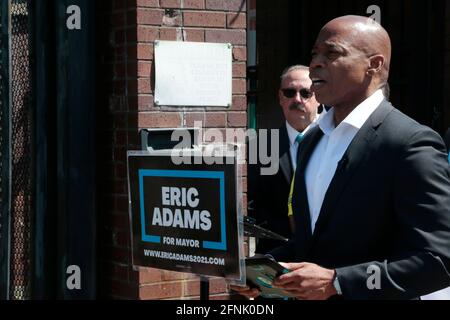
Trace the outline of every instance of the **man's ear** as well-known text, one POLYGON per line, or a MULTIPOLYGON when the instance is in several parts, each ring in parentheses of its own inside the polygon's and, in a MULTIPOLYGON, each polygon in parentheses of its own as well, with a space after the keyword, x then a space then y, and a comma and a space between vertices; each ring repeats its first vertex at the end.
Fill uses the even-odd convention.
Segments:
POLYGON ((369 58, 369 67, 367 71, 367 73, 371 76, 373 76, 378 73, 382 72, 385 62, 385 57, 382 55, 374 55, 369 58))
POLYGON ((283 97, 285 96, 283 94, 280 88, 278 91, 278 96, 279 102, 281 102, 283 97))

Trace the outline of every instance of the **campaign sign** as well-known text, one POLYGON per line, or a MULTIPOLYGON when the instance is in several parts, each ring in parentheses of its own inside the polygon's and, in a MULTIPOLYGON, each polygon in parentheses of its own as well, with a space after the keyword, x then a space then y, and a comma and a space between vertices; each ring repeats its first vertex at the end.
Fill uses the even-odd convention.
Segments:
POLYGON ((220 164, 206 164, 200 159, 196 160, 192 158, 191 164, 174 165, 169 154, 129 153, 128 160, 130 203, 130 213, 132 233, 133 265, 236 279, 240 277, 238 226, 236 196, 236 164, 226 164, 225 158, 220 164))

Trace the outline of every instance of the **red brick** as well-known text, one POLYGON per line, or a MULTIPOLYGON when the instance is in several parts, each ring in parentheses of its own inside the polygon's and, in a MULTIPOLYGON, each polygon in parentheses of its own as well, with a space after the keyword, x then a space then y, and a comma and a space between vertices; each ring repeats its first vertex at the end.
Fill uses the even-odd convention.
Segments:
POLYGON ((137 99, 138 99, 138 110, 141 111, 147 111, 153 108, 154 108, 154 97, 151 95, 139 95, 137 99))
POLYGON ((246 79, 233 79, 233 94, 246 94, 247 92, 247 87, 246 89, 247 82, 246 84, 246 79))
POLYGON ((241 167, 241 174, 243 177, 247 177, 247 170, 248 172, 247 164, 242 164, 241 167))
POLYGON ((222 112, 206 112, 204 113, 190 113, 186 114, 186 125, 191 127, 193 126, 195 121, 201 121, 203 125, 203 127, 208 128, 216 128, 220 127, 222 128, 226 126, 226 113, 222 112))
POLYGON ((159 282, 163 281, 162 280, 162 275, 163 271, 159 269, 147 268, 141 268, 143 269, 138 271, 140 272, 135 272, 135 275, 137 275, 140 284, 149 284, 159 282))
POLYGON ((152 64, 151 62, 147 62, 139 61, 138 63, 138 67, 137 76, 140 77, 148 77, 148 79, 151 75, 152 68, 152 64))
POLYGON ((225 27, 226 23, 226 18, 225 13, 211 12, 188 11, 183 13, 184 25, 187 26, 210 27, 225 27))
POLYGON ((153 95, 144 94, 140 94, 138 95, 129 95, 128 98, 128 110, 132 112, 139 111, 150 111, 154 107, 153 102, 153 95))
POLYGON ((243 30, 205 30, 205 41, 207 42, 220 43, 230 43, 234 45, 245 45, 246 43, 246 32, 243 30))
POLYGON ((165 40, 176 41, 177 39, 177 32, 176 28, 161 28, 160 31, 160 40, 165 40))
POLYGON ((143 44, 139 43, 138 45, 137 43, 137 59, 142 60, 152 60, 154 51, 153 46, 148 44, 143 44))
POLYGON ((210 294, 227 293, 228 291, 228 287, 227 283, 225 279, 216 278, 210 280, 210 294))
POLYGON ((141 79, 133 80, 129 80, 127 83, 128 94, 132 95, 141 94, 147 94, 152 93, 152 89, 151 82, 149 78, 139 78, 141 79))
POLYGON ((231 127, 246 127, 247 125, 247 114, 244 112, 229 112, 228 115, 228 126, 231 127))
POLYGON ((244 0, 205 0, 206 2, 206 9, 216 10, 233 11, 246 11, 246 1, 244 0))
POLYGON ((135 39, 139 42, 152 42, 159 38, 159 28, 139 25, 137 28, 137 39, 135 39))
POLYGON ((192 280, 194 281, 189 281, 185 282, 183 293, 183 296, 187 297, 192 296, 199 296, 200 292, 200 281, 198 280, 192 280))
POLYGON ((138 26, 139 25, 143 24, 144 25, 161 25, 164 14, 164 10, 154 9, 148 9, 138 8, 136 14, 136 18, 138 26))
POLYGON ((151 83, 150 79, 138 79, 138 91, 137 91, 139 94, 144 93, 144 94, 147 93, 147 94, 152 92, 151 87, 151 83))
POLYGON ((143 113, 139 114, 139 123, 138 121, 139 128, 156 128, 175 127, 179 127, 181 124, 181 115, 177 112, 167 112, 165 113, 160 112, 156 113, 143 113))
POLYGON ((205 5, 204 0, 184 0, 184 8, 187 9, 204 9, 205 7, 205 5))
POLYGON ((246 63, 233 63, 233 68, 232 75, 233 73, 233 78, 246 78, 246 63))
POLYGON ((243 177, 242 180, 242 190, 243 192, 247 192, 248 185, 248 181, 247 177, 243 177))
POLYGON ((244 13, 228 13, 227 16, 227 28, 245 29, 247 24, 246 18, 246 14, 244 13))
POLYGON ((233 50, 233 59, 237 61, 246 61, 247 59, 247 52, 245 47, 234 47, 233 50))
POLYGON ((243 111, 247 110, 247 100, 246 96, 233 96, 232 102, 232 106, 231 110, 236 111, 243 111))
POLYGON ((205 40, 205 34, 203 29, 192 29, 186 28, 185 30, 184 28, 185 35, 185 39, 186 41, 197 42, 204 42, 205 40))
MULTIPOLYGON (((242 212, 245 217, 247 214, 247 195, 248 194, 244 193, 242 195, 242 212)), ((244 177, 244 172, 243 175, 244 177)))
POLYGON ((181 6, 181 0, 160 0, 160 4, 161 8, 180 8, 181 6))
MULTIPOLYGON (((219 279, 213 278, 215 279, 210 279, 209 284, 209 291, 210 295, 213 294, 227 293, 227 284, 225 280, 223 279, 219 279)), ((189 281, 185 282, 185 288, 184 286, 183 296, 199 296, 200 292, 200 281, 198 280, 192 280, 194 281, 189 281)))
POLYGON ((159 7, 159 0, 135 0, 136 2, 136 6, 139 7, 150 7, 155 8, 159 7))
POLYGON ((182 280, 186 279, 186 275, 185 273, 166 271, 164 270, 162 273, 162 281, 171 281, 182 280))
POLYGON ((150 285, 141 286, 139 289, 139 298, 144 300, 151 299, 155 299, 176 298, 181 297, 182 291, 182 286, 181 282, 176 282, 172 283, 165 283, 150 285))

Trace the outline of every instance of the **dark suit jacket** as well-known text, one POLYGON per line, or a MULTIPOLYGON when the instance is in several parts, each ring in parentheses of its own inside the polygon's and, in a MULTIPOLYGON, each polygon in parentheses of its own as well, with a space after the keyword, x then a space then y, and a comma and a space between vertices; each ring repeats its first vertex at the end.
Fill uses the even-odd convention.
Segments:
POLYGON ((446 132, 444 136, 444 141, 446 145, 448 151, 450 152, 450 127, 449 127, 446 132))
MULTIPOLYGON (((257 220, 257 224, 261 224, 261 226, 287 238, 291 238, 291 230, 289 220, 287 214, 287 202, 293 171, 289 150, 290 146, 287 130, 284 125, 279 132, 279 169, 277 174, 270 176, 264 176, 260 174, 261 165, 249 165, 248 180, 248 200, 252 208, 247 214, 257 220)), ((283 241, 260 239, 257 242, 256 253, 265 253, 283 244, 283 241)), ((270 150, 270 137, 268 140, 268 150, 270 150)))
POLYGON ((312 235, 304 174, 306 165, 313 151, 323 134, 319 127, 315 127, 302 143, 299 152, 299 167, 297 171, 293 203, 296 229, 295 237, 286 245, 270 252, 279 261, 297 261, 310 262, 335 270, 345 299, 411 299, 450 286, 450 172, 443 142, 439 135, 430 129, 417 123, 400 112, 387 102, 383 102, 358 132, 339 163, 334 176, 327 191, 315 229, 312 235), (381 289, 370 290, 366 284, 373 273, 369 266, 376 266, 381 272, 381 289))

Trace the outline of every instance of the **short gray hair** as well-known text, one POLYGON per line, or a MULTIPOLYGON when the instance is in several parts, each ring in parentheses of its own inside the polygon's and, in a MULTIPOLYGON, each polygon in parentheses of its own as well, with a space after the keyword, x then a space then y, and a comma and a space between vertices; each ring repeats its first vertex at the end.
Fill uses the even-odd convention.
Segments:
POLYGON ((284 69, 280 77, 280 88, 282 83, 290 72, 298 70, 302 70, 308 72, 309 74, 309 67, 302 65, 292 65, 294 66, 290 66, 284 69))

